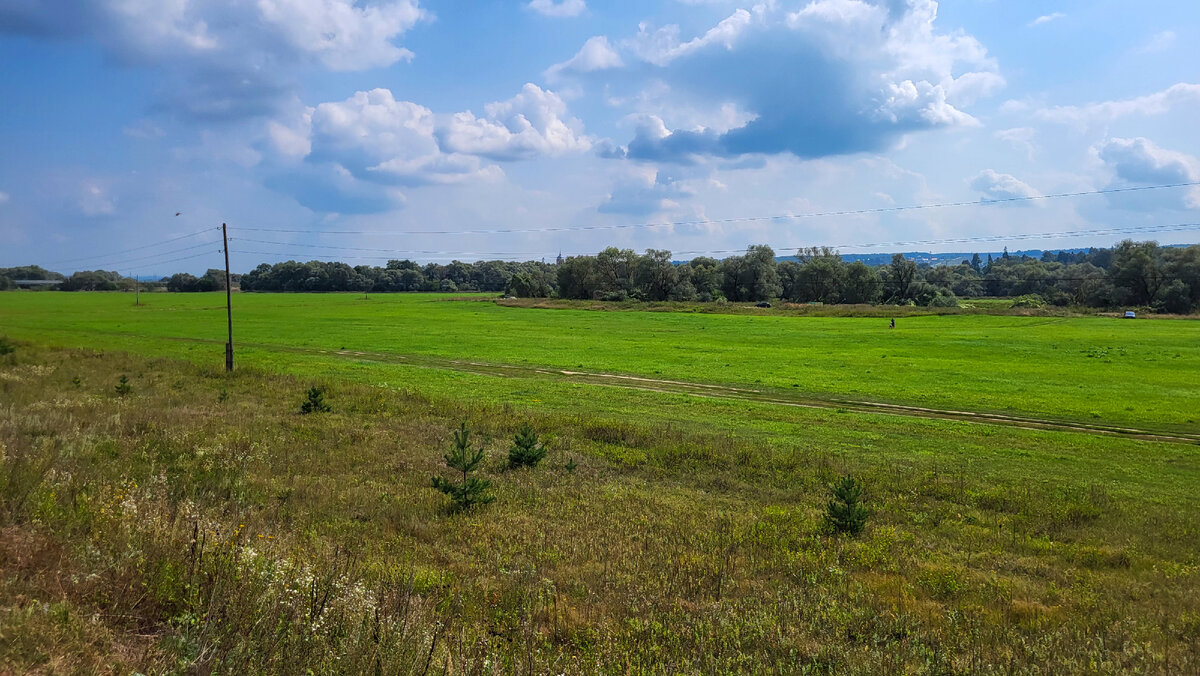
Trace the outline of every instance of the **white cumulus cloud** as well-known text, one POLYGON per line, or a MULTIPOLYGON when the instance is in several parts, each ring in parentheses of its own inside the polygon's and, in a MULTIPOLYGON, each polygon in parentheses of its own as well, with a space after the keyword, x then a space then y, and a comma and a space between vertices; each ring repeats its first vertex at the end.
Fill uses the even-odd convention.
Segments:
POLYGON ((473 157, 443 153, 435 136, 437 122, 433 111, 416 103, 396 100, 391 91, 383 88, 369 91, 359 91, 345 101, 323 103, 315 107, 311 117, 311 145, 310 160, 331 162, 343 167, 357 178, 379 182, 409 185, 455 182, 471 177, 480 171, 480 163, 473 157))
POLYGON ((664 66, 678 58, 701 50, 712 45, 719 45, 731 50, 753 18, 752 14, 744 9, 738 9, 704 34, 682 43, 679 37, 680 27, 673 24, 651 31, 648 25, 644 23, 640 24, 637 36, 625 43, 639 58, 655 65, 664 66))
POLYGON ((397 187, 459 183, 472 180, 493 181, 505 175, 499 167, 483 160, 512 161, 587 151, 593 143, 575 119, 567 116, 567 106, 556 93, 528 84, 512 99, 486 104, 482 118, 468 111, 454 114, 439 114, 420 104, 396 99, 390 90, 381 88, 358 92, 343 101, 326 102, 268 122, 266 134, 281 170, 267 183, 274 189, 294 196, 303 204, 319 211, 362 213, 384 211, 398 207, 405 202, 397 187))
MULTIPOLYGON (((1111 138, 1096 148, 1097 155, 1116 176, 1115 186, 1161 185, 1200 182, 1200 160, 1187 154, 1163 148, 1146 138, 1111 138)), ((1193 188, 1183 193, 1183 205, 1190 208, 1200 208, 1200 188, 1193 188)), ((1179 193, 1164 191, 1161 195, 1169 200, 1179 193)))
POLYGON ((1010 200, 1036 197, 1042 195, 1035 188, 1009 174, 999 173, 991 169, 986 169, 975 176, 970 183, 971 188, 983 194, 983 200, 1010 200))
POLYGON ((417 23, 425 15, 414 0, 403 0, 369 5, 348 0, 258 0, 257 5, 260 19, 267 25, 295 52, 311 56, 331 70, 355 70, 388 65, 413 57, 411 51, 393 44, 393 40, 417 23))
POLYGON ((527 82, 519 94, 506 101, 490 103, 485 106, 485 117, 477 117, 469 111, 455 114, 439 129, 438 136, 442 145, 447 151, 482 156, 498 160, 513 160, 586 151, 592 147, 592 140, 582 133, 580 122, 567 116, 567 106, 557 94, 527 82))
POLYGON ((980 41, 961 31, 942 31, 937 28, 937 3, 932 0, 813 0, 792 12, 773 2, 736 10, 712 27, 687 40, 677 24, 655 28, 643 22, 634 37, 608 44, 627 62, 643 62, 620 69, 619 77, 604 70, 595 75, 608 83, 610 105, 629 105, 640 124, 624 155, 639 160, 693 162, 704 156, 735 157, 750 154, 788 153, 807 158, 883 150, 898 143, 905 134, 929 129, 974 126, 980 123, 964 108, 1006 86, 996 64, 980 41), (739 127, 721 130, 712 125, 695 124, 697 108, 737 110, 743 121, 739 127), (646 105, 654 91, 667 91, 675 106, 646 105), (631 85, 643 89, 637 94, 623 92, 631 85))
POLYGON ((267 134, 269 139, 277 153, 286 158, 302 158, 308 155, 312 150, 311 134, 312 115, 316 110, 308 106, 304 108, 287 121, 273 120, 268 121, 267 134))
POLYGON ((600 213, 619 214, 642 217, 671 210, 679 207, 681 199, 694 196, 697 192, 684 182, 661 171, 646 167, 637 167, 616 180, 611 190, 597 208, 600 213))
POLYGON ((1200 102, 1200 84, 1178 83, 1162 91, 1139 97, 1129 99, 1095 102, 1080 106, 1058 106, 1040 109, 1035 113, 1039 118, 1049 121, 1068 124, 1076 124, 1097 121, 1107 121, 1133 115, 1157 115, 1165 113, 1177 106, 1200 102))
POLYGON ((609 43, 606 36, 594 36, 585 42, 583 46, 571 59, 550 67, 545 74, 548 79, 554 80, 564 73, 588 73, 613 68, 621 68, 624 64, 619 54, 609 43))
POLYGON ((395 41, 428 15, 415 0, 194 0, 62 0, 54 2, 17 1, 0 3, 0 32, 59 37, 84 37, 94 39, 114 61, 128 65, 152 67, 161 79, 161 104, 173 111, 197 118, 240 118, 269 115, 287 104, 298 76, 311 69, 346 71, 386 66, 411 58, 413 53, 395 41))
POLYGON ((1065 13, 1059 12, 1055 12, 1050 14, 1042 15, 1031 21, 1028 25, 1032 27, 1046 24, 1066 17, 1065 13))
MULTIPOLYGON (((1200 180, 1200 160, 1183 152, 1162 148, 1147 138, 1110 138, 1095 149, 1097 155, 1116 177, 1109 187, 1123 187, 1145 185, 1168 185, 1194 183, 1200 180)), ((1158 205, 1179 208, 1200 209, 1200 186, 1181 193, 1177 191, 1154 191, 1144 196, 1158 205)), ((1134 208, 1143 208, 1148 204, 1146 199, 1127 199, 1116 197, 1116 204, 1127 204, 1134 208)))
POLYGON ((586 5, 585 0, 560 0, 556 3, 555 0, 533 0, 527 4, 528 8, 545 16, 554 17, 574 17, 579 15, 586 10, 586 5))

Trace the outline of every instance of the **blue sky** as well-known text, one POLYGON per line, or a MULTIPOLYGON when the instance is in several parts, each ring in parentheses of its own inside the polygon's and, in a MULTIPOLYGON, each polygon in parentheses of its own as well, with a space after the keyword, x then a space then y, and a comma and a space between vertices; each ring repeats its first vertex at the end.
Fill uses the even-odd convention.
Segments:
POLYGON ((423 0, 0 0, 0 266, 38 263, 63 271, 98 268, 161 273, 218 267, 217 225, 228 222, 236 271, 264 261, 317 258, 381 264, 389 257, 425 260, 527 258, 593 252, 607 245, 723 254, 759 242, 785 253, 797 246, 831 245, 848 252, 888 250, 966 251, 1112 244, 1121 234, 1030 239, 1036 233, 1142 228, 1134 237, 1172 243, 1199 241, 1200 226, 1164 231, 1159 226, 1200 222, 1200 186, 988 205, 987 200, 1200 181, 1200 3, 1171 1, 821 0, 751 4, 719 0, 474 2, 423 0), (864 244, 1001 236, 995 243, 864 244), (892 211, 888 207, 970 201, 974 206, 892 211))

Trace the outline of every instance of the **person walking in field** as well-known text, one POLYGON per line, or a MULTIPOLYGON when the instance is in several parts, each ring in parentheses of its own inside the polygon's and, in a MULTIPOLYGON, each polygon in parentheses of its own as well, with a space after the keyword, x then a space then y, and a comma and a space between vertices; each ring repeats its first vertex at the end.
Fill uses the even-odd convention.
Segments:
POLYGON ((893 317, 890 321, 890 328, 893 329, 895 328, 895 320, 893 317))

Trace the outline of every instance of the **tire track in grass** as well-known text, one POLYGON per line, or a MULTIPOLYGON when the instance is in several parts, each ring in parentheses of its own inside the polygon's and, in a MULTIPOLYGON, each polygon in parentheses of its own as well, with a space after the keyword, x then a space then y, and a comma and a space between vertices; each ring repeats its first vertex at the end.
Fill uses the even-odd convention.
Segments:
POLYGON ((979 424, 1000 425, 1035 430, 1057 430, 1125 437, 1138 439, 1200 445, 1200 435, 1184 432, 1164 432, 1138 427, 1108 425, 995 413, 925 407, 875 401, 801 396, 785 396, 765 390, 604 372, 595 372, 442 358, 425 355, 410 355, 349 350, 328 350, 267 344, 242 343, 243 346, 269 350, 332 355, 385 363, 399 363, 430 368, 439 368, 490 376, 547 379, 563 382, 623 388, 717 399, 749 401, 762 404, 819 409, 835 409, 866 413, 947 420, 979 424))
MULTIPOLYGON (((761 389, 655 378, 617 373, 580 371, 543 366, 532 366, 453 359, 426 355, 372 352, 346 349, 335 349, 240 341, 237 346, 266 351, 325 356, 457 371, 496 377, 527 378, 629 389, 724 400, 739 400, 762 404, 803 408, 844 410, 864 413, 956 421, 977 424, 1006 426, 1034 430, 1055 430, 1167 442, 1200 445, 1200 433, 1168 432, 1139 427, 1096 424, 1074 421, 997 413, 925 407, 876 401, 784 394, 761 389)), ((176 336, 155 338, 171 341, 223 345, 223 340, 176 336)), ((104 334, 134 338, 145 338, 138 334, 123 332, 58 330, 62 333, 104 334)))

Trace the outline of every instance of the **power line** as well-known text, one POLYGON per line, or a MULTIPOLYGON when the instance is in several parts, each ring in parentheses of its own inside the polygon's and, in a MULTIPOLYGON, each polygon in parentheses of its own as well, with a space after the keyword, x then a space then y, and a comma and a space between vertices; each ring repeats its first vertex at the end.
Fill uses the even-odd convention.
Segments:
MULTIPOLYGON (((1102 272, 1096 275, 1081 277, 1050 276, 1030 278, 1020 277, 990 277, 983 276, 954 280, 939 281, 938 284, 953 284, 959 281, 972 282, 990 286, 1001 285, 1008 286, 1050 284, 1062 282, 1103 282, 1108 281, 1108 272, 1102 272)), ((1192 275, 1170 275, 1159 273, 1143 275, 1144 279, 1162 282, 1177 280, 1192 282, 1200 280, 1200 276, 1192 275)), ((271 252, 265 252, 230 250, 234 254, 269 255, 278 255, 271 252)), ((394 258, 389 256, 360 256, 364 259, 379 260, 394 258)), ((1045 262, 1038 259, 1030 259, 1039 262, 1045 262)), ((953 269, 949 267, 934 269, 953 269)))
POLYGON ((152 264, 155 265, 161 265, 185 260, 189 260, 204 256, 207 256, 213 253, 220 253, 219 249, 211 251, 207 251, 192 255, 163 261, 157 261, 152 264))
MULTIPOLYGON (((894 206, 766 216, 737 217, 722 219, 645 223, 529 228, 512 228, 465 230, 438 230, 408 231, 402 234, 417 235, 507 234, 628 229, 737 223, 778 220, 785 220, 888 213, 917 210, 925 210, 972 206, 987 206, 1086 196, 1101 195, 1200 186, 1200 181, 1115 188, 991 199, 894 206)), ((395 231, 367 230, 314 230, 279 228, 255 228, 245 227, 239 229, 245 231, 314 234, 396 234, 395 231)))
MULTIPOLYGON (((1012 241, 1074 237, 1130 234, 1157 232, 1182 232, 1200 229, 1200 223, 1177 223, 1146 226, 1082 229, 1065 231, 934 239, 832 245, 836 249, 854 249, 905 246, 1012 241)), ((310 244, 243 238, 239 241, 288 247, 327 250, 391 254, 386 256, 372 256, 356 254, 351 257, 361 259, 389 259, 405 255, 475 256, 526 256, 555 255, 551 251, 493 252, 438 250, 414 250, 387 248, 349 247, 319 244, 310 244)), ((678 250, 671 253, 681 255, 743 253, 746 248, 732 249, 678 250)), ((249 251, 231 251, 235 253, 262 255, 295 256, 315 255, 312 253, 249 251)), ((779 251, 802 249, 805 245, 772 247, 779 251)), ((568 255, 592 255, 592 252, 569 252, 568 255)))
POLYGON ((517 256, 526 255, 545 255, 545 251, 533 252, 511 252, 446 251, 424 250, 399 250, 392 248, 377 248, 349 247, 330 245, 311 244, 242 238, 229 238, 235 241, 292 247, 323 249, 380 253, 411 254, 477 255, 517 256))
POLYGON ((60 265, 66 263, 73 263, 77 261, 88 261, 100 259, 106 259, 125 254, 159 246, 180 240, 196 236, 204 233, 213 231, 215 228, 205 228, 205 229, 152 243, 105 254, 100 254, 48 262, 44 265, 60 265))
POLYGON ((1180 223, 1150 226, 1138 226, 1053 232, 1029 233, 1018 235, 991 235, 971 237, 930 240, 917 240, 862 244, 836 244, 834 248, 867 248, 889 246, 905 246, 934 244, 988 242, 1033 239, 1051 239, 1063 237, 1071 237, 1138 233, 1143 232, 1165 232, 1188 231, 1200 228, 1200 223, 1180 223))
MULTIPOLYGON (((306 253, 286 252, 275 252, 253 251, 231 249, 230 253, 235 254, 274 256, 287 256, 292 257, 315 256, 320 257, 322 254, 310 252, 306 253)), ((396 258, 396 255, 382 256, 370 256, 356 255, 351 258, 362 260, 391 260, 396 258)), ((459 255, 476 255, 470 252, 450 252, 459 255)), ((413 253, 436 254, 442 252, 397 252, 400 253, 413 253)))
MULTIPOLYGON (((165 265, 165 264, 188 260, 210 255, 214 253, 220 253, 220 249, 215 249, 210 251, 205 251, 191 255, 174 258, 166 260, 154 261, 147 265, 165 265)), ((119 269, 125 267, 128 261, 120 263, 106 265, 108 267, 119 269)))
MULTIPOLYGON (((206 242, 195 245, 148 255, 130 259, 126 259, 116 262, 92 263, 98 267, 124 267, 132 263, 137 263, 164 256, 190 251, 204 247, 211 247, 217 244, 206 242)), ((154 261, 149 264, 158 264, 167 261, 154 261)))

